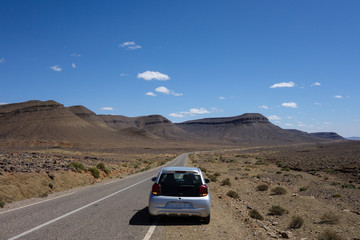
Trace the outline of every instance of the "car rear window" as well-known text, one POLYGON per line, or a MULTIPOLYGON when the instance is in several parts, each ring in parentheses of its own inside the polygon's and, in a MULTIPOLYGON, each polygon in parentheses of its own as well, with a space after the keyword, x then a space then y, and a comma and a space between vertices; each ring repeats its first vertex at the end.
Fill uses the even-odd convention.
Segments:
POLYGON ((199 196, 199 189, 202 184, 201 177, 200 175, 192 173, 163 173, 160 177, 159 183, 161 186, 161 195, 170 196, 199 196))

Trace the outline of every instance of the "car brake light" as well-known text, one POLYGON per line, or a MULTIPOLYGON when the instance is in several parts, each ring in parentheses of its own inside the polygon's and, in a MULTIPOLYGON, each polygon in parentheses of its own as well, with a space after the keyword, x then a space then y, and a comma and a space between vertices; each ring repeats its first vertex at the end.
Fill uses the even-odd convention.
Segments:
POLYGON ((152 193, 155 195, 160 195, 161 193, 161 185, 156 183, 154 183, 152 187, 152 193))
POLYGON ((199 191, 199 195, 202 196, 207 196, 208 194, 208 187, 205 183, 204 185, 201 185, 199 191))

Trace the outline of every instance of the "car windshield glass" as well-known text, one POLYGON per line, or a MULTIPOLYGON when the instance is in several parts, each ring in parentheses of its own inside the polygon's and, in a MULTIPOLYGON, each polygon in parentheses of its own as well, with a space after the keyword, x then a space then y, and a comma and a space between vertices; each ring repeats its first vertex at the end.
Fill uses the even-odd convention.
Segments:
POLYGON ((159 183, 161 185, 162 195, 171 196, 199 196, 199 189, 202 184, 200 175, 192 173, 163 173, 160 178, 159 183))

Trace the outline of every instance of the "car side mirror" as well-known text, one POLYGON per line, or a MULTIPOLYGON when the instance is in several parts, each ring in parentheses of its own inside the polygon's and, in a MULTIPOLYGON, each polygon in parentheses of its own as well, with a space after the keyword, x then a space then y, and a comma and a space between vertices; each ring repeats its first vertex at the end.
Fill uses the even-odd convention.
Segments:
POLYGON ((156 182, 157 177, 153 177, 151 180, 154 182, 156 182))
POLYGON ((211 181, 209 179, 205 179, 205 183, 210 183, 211 181))

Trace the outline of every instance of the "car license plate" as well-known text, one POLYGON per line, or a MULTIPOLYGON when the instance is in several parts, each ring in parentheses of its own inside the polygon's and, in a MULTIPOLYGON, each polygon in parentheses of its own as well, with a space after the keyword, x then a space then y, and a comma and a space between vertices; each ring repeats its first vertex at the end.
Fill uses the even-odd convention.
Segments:
POLYGON ((175 202, 170 202, 168 206, 170 207, 168 208, 191 208, 191 203, 175 202))

